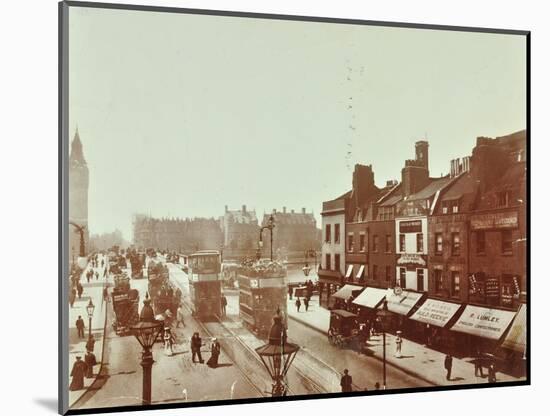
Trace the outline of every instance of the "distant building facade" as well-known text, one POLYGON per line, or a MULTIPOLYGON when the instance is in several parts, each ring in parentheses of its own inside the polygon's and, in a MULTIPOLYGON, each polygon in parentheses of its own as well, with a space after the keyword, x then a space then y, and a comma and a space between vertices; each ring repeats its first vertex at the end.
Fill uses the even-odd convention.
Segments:
MULTIPOLYGON (((89 187, 89 170, 84 156, 82 143, 80 139, 78 128, 77 127, 71 146, 69 158, 69 221, 81 227, 85 227, 84 237, 86 255, 89 251, 88 195, 89 187)), ((80 245, 80 234, 76 231, 76 227, 69 225, 69 254, 71 259, 78 257, 80 245)))
POLYGON ((239 250, 251 250, 256 249, 259 236, 259 228, 258 221, 255 210, 248 210, 245 204, 240 210, 229 210, 226 205, 224 215, 220 220, 223 233, 224 245, 224 249, 239 250))
POLYGON ((223 236, 219 221, 212 218, 195 218, 191 219, 169 218, 171 219, 163 218, 159 219, 144 215, 135 215, 133 223, 134 244, 137 250, 151 248, 188 253, 200 250, 220 250, 223 246, 223 236))

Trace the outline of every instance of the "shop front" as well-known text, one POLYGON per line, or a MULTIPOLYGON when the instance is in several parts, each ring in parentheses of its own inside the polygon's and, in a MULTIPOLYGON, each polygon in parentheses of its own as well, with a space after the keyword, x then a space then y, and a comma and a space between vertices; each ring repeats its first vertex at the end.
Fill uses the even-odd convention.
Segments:
POLYGON ((512 311, 471 305, 467 305, 460 316, 450 330, 463 334, 460 338, 462 348, 461 353, 471 356, 476 356, 483 353, 487 353, 494 354, 499 344, 499 342, 510 325, 516 314, 512 311))
POLYGON ((448 328, 449 325, 458 314, 462 304, 449 302, 429 298, 409 317, 414 322, 409 330, 413 333, 416 340, 423 343, 430 348, 436 348, 445 352, 456 351, 455 338, 452 333, 448 328))
POLYGON ((394 314, 395 316, 393 328, 396 330, 401 330, 405 337, 409 338, 414 335, 416 325, 409 320, 407 318, 421 301, 425 294, 406 290, 387 289, 386 296, 388 310, 394 314))
POLYGON ((342 287, 331 296, 332 300, 329 304, 330 304, 330 309, 342 309, 354 312, 354 308, 352 304, 352 300, 359 296, 364 287, 350 284, 346 284, 342 287))
POLYGON ((319 269, 318 273, 319 279, 319 300, 320 306, 328 309, 331 303, 332 296, 342 285, 343 277, 339 271, 329 270, 323 269, 319 269))
POLYGON ((361 322, 365 322, 369 321, 374 322, 376 313, 376 309, 381 305, 387 293, 386 289, 382 289, 373 287, 366 287, 362 293, 356 298, 354 299, 353 303, 357 308, 357 313, 361 322))

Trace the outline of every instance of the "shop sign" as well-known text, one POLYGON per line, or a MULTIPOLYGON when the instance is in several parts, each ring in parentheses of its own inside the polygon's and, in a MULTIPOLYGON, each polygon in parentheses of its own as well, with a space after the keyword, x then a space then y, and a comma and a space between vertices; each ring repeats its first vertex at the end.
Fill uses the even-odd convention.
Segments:
POLYGON ((421 322, 423 322, 440 327, 444 327, 456 313, 461 306, 458 304, 450 303, 433 299, 428 299, 411 317, 411 319, 421 322))
POLYGON ((498 278, 487 278, 485 284, 485 293, 487 298, 490 299, 498 299, 500 296, 500 286, 498 278))
POLYGON ((413 264, 415 265, 426 266, 426 262, 421 255, 417 254, 404 254, 400 256, 401 257, 397 260, 397 264, 400 265, 413 264))
POLYGON ((496 213, 473 215, 470 220, 471 228, 473 230, 491 229, 495 229, 516 228, 518 225, 518 216, 517 212, 506 212, 504 213, 496 213))
POLYGON ((413 220, 411 221, 401 221, 399 225, 400 234, 401 233, 417 233, 422 232, 422 221, 420 220, 413 220))
POLYGON ((500 338, 511 322, 515 314, 514 312, 495 309, 491 309, 469 305, 468 304, 464 311, 452 328, 454 330, 495 340, 500 338))

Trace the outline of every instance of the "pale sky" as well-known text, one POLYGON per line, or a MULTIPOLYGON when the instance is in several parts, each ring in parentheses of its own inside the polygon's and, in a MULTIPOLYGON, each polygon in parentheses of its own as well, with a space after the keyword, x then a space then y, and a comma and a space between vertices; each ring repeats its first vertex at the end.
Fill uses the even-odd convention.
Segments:
POLYGON ((449 173, 449 159, 470 155, 477 136, 497 137, 526 128, 526 40, 523 36, 224 17, 70 7, 69 23, 69 122, 71 141, 77 124, 90 173, 89 222, 91 234, 121 230, 127 240, 132 240, 132 213, 144 213, 159 217, 220 217, 226 205, 235 210, 245 204, 260 215, 274 208, 314 211, 319 223, 322 201, 335 198, 351 188, 351 174, 355 163, 372 164, 378 187, 390 179, 399 179, 405 159, 414 158, 414 142, 426 138, 430 145, 430 176, 449 173))

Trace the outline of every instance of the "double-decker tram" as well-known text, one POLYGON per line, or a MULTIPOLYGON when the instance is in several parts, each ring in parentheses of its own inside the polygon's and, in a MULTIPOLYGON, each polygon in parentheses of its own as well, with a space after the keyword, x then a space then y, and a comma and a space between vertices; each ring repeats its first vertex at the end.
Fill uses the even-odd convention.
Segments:
POLYGON ((281 265, 276 263, 272 263, 266 266, 258 264, 252 265, 242 266, 238 272, 239 294, 239 311, 240 317, 246 326, 262 337, 267 336, 272 324, 273 317, 277 314, 281 316, 286 328, 287 322, 287 300, 286 269, 281 265))
POLYGON ((213 318, 221 316, 221 288, 222 284, 221 271, 221 261, 220 252, 213 250, 204 250, 191 254, 188 258, 188 269, 189 291, 193 315, 200 319, 213 318))

